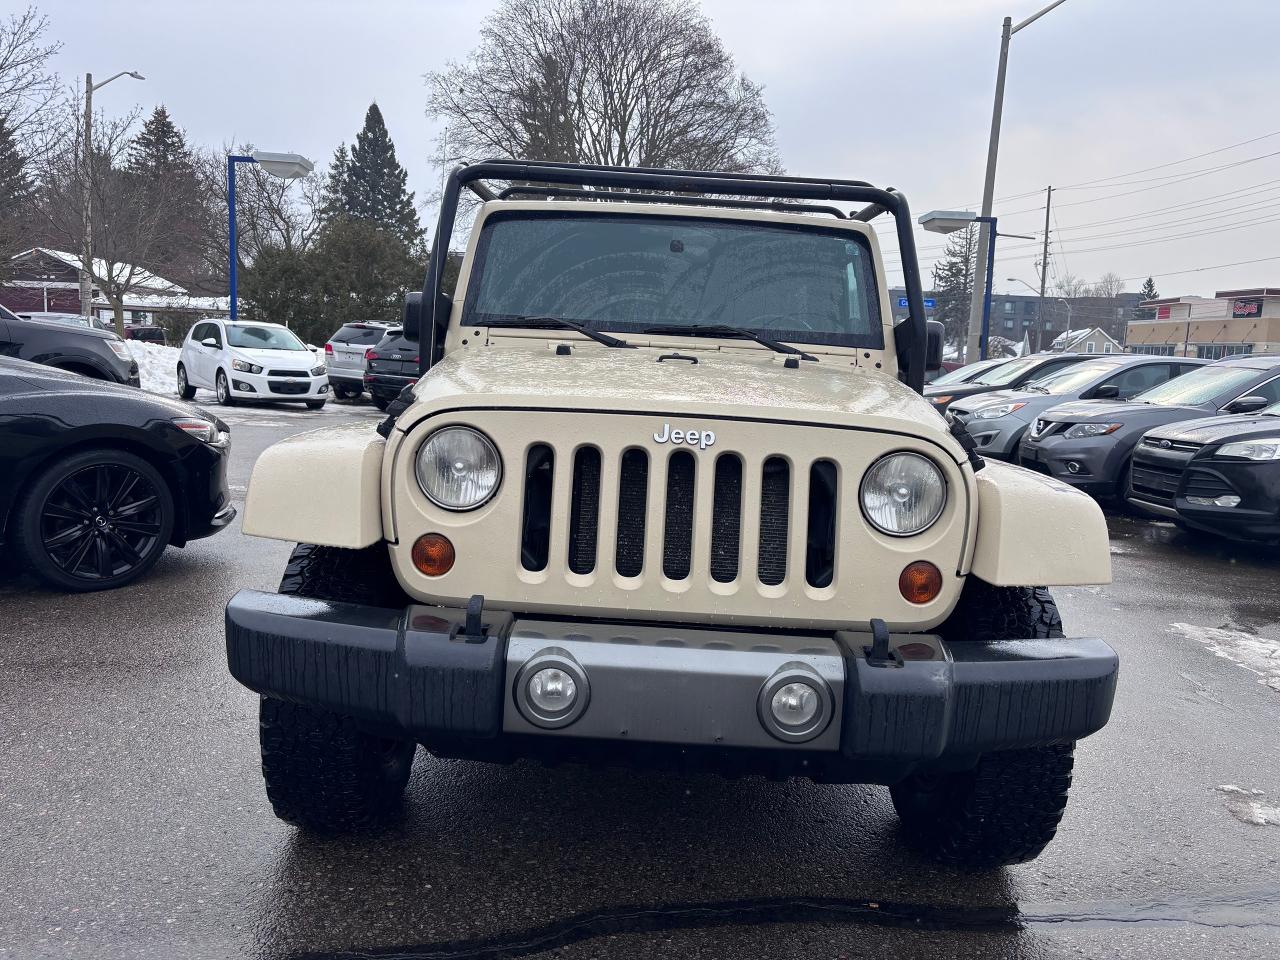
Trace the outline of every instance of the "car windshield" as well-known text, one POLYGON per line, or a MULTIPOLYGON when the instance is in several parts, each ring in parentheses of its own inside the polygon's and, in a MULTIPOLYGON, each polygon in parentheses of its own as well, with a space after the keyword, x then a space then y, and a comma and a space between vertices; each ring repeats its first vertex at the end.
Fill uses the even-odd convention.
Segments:
POLYGON ((228 324, 226 328, 229 346, 248 349, 268 349, 298 351, 306 351, 306 347, 292 332, 283 327, 228 324))
POLYGON ((985 372, 970 382, 975 384, 988 385, 1002 385, 1010 383, 1040 362, 1040 358, 1024 358, 1013 360, 985 372))
POLYGON ((995 360, 978 361, 964 366, 939 376, 932 381, 930 385, 945 385, 971 382, 978 375, 1005 362, 1003 359, 995 360))
POLYGON ((1135 402, 1165 405, 1186 405, 1193 406, 1206 403, 1223 393, 1242 386, 1257 377, 1260 371, 1249 367, 1222 367, 1210 365, 1201 367, 1180 377, 1173 379, 1133 397, 1135 402))
POLYGON ((627 334, 658 326, 728 325, 777 340, 882 349, 883 331, 870 248, 861 235, 819 227, 686 217, 618 214, 602 215, 522 213, 490 217, 480 235, 463 321, 468 326, 533 318, 571 321, 593 330, 627 334))
POLYGON ((1039 380, 1034 381, 1027 385, 1028 389, 1041 390, 1046 393, 1056 395, 1071 393, 1087 385, 1098 377, 1119 370, 1119 365, 1113 363, 1095 362, 1083 362, 1039 380))
POLYGON ((380 327, 348 325, 341 328, 330 338, 330 342, 355 345, 374 345, 387 333, 387 328, 380 327))

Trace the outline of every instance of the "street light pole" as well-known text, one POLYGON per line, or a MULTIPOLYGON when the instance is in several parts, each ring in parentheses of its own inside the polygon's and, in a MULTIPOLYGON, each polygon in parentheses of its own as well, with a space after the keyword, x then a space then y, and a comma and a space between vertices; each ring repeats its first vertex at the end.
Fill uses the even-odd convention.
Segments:
POLYGON ((92 142, 92 95, 95 90, 103 87, 122 76, 128 76, 140 80, 146 79, 137 71, 122 71, 97 84, 93 84, 92 73, 86 73, 85 81, 84 134, 82 184, 83 192, 82 217, 83 244, 80 277, 80 311, 82 316, 90 317, 92 308, 92 285, 91 270, 93 263, 92 232, 91 220, 92 214, 92 173, 93 165, 92 142))
POLYGON ((229 271, 230 319, 234 321, 238 318, 237 237, 235 205, 235 166, 240 163, 259 164, 268 174, 284 179, 302 178, 313 171, 313 162, 297 154, 273 153, 255 150, 251 155, 227 155, 227 180, 229 243, 229 271))
MULTIPOLYGON (((1055 0, 1033 15, 1014 25, 1010 17, 1004 18, 997 74, 993 112, 984 182, 981 217, 990 218, 992 211, 995 179, 1009 45, 1012 36, 1066 1, 1055 0)), ((984 221, 981 227, 974 274, 975 282, 970 308, 969 332, 966 359, 971 362, 980 347, 981 335, 979 321, 982 311, 982 295, 977 282, 987 271, 986 261, 991 243, 990 234, 992 227, 984 221)))

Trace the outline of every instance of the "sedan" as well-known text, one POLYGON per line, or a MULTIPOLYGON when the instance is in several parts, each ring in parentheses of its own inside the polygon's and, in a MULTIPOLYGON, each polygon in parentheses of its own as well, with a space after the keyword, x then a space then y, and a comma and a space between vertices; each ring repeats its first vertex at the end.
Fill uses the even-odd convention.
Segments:
POLYGON ((198 387, 214 390, 220 405, 231 406, 242 400, 303 402, 310 410, 324 407, 330 390, 326 364, 318 362, 312 351, 285 326, 273 323, 206 320, 193 326, 182 346, 176 372, 178 395, 185 400, 193 399, 198 387))
POLYGON ((925 388, 924 395, 939 413, 944 412, 953 401, 1003 389, 1018 389, 1031 382, 1041 379, 1091 357, 1084 354, 1063 354, 1043 353, 1011 359, 985 370, 973 379, 962 384, 931 384, 925 388))
MULTIPOLYGON (((1255 412, 1280 401, 1280 356, 1236 356, 1203 366, 1125 401, 1077 401, 1053 407, 1038 417, 1018 449, 1021 465, 1040 470, 1097 497, 1123 496, 1128 487, 1127 476, 1135 447, 1144 433, 1156 427, 1222 414, 1255 412)), ((1163 358, 1170 363, 1184 363, 1181 358, 1163 358)))
POLYGON ((1190 359, 1173 362, 1165 358, 1139 355, 1112 354, 1081 362, 1048 377, 1031 383, 1020 390, 996 391, 953 402, 948 414, 964 424, 977 444, 977 452, 984 456, 1005 460, 1016 459, 1021 440, 1037 417, 1049 409, 1071 400, 1127 399, 1209 362, 1205 360, 1190 359))
POLYGON ((1194 420, 1148 431, 1135 449, 1127 496, 1128 502, 1140 511, 1173 518, 1187 527, 1232 539, 1274 542, 1280 540, 1280 403, 1249 416, 1233 415, 1194 420))
POLYGON ((179 547, 222 530, 236 515, 225 480, 230 431, 223 422, 186 403, 23 361, 0 357, 0 549, 53 588, 71 591, 94 591, 124 586, 148 572, 169 544, 179 547))

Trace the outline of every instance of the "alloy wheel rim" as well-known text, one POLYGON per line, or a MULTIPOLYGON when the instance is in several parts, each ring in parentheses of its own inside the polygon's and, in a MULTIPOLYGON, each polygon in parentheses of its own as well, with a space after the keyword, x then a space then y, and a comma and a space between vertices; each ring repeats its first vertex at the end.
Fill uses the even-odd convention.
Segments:
POLYGON ((177 380, 179 392, 185 391, 187 385, 185 371, 183 368, 179 367, 177 373, 177 380))
POLYGON ((225 376, 220 376, 218 383, 218 396, 220 401, 225 401, 229 391, 225 376))
POLYGON ((77 579, 93 581, 111 580, 129 573, 145 562, 155 549, 161 532, 162 511, 159 492, 148 478, 130 467, 119 464, 104 463, 87 466, 66 476, 55 486, 46 499, 40 515, 40 536, 45 553, 61 572, 77 579))

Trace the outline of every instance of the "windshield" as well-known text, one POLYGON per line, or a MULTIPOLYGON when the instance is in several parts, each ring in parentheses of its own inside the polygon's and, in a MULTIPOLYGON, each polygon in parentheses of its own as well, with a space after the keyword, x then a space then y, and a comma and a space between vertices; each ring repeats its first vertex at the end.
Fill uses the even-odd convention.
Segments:
POLYGON ((1116 371, 1120 366, 1112 363, 1084 362, 1065 370, 1028 384, 1028 389, 1038 389, 1053 395, 1060 395, 1070 393, 1084 387, 1099 376, 1116 371))
POLYGON ((970 382, 975 376, 1000 364, 1006 362, 1002 359, 996 360, 978 361, 973 364, 969 364, 935 378, 930 385, 943 385, 970 382))
POLYGON ((1244 385, 1258 376, 1259 370, 1243 367, 1226 367, 1204 366, 1137 395, 1132 399, 1137 402, 1165 405, 1198 405, 1206 403, 1223 393, 1244 385))
POLYGON ((1024 358, 1018 360, 1014 360, 992 369, 975 378, 971 383, 986 385, 1001 385, 1010 383, 1041 361, 1037 358, 1024 358))
POLYGON ((490 217, 480 237, 463 322, 467 325, 534 317, 568 320, 597 331, 638 332, 653 326, 729 325, 779 340, 874 348, 883 348, 883 333, 870 251, 862 236, 823 228, 681 217, 523 213, 490 217))
POLYGON ((292 332, 283 327, 228 324, 226 328, 229 346, 248 349, 269 349, 299 351, 306 351, 306 347, 292 332))

